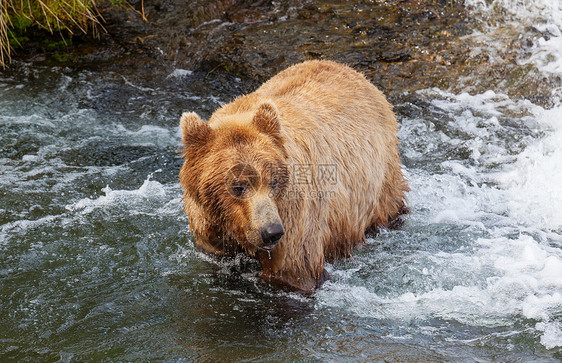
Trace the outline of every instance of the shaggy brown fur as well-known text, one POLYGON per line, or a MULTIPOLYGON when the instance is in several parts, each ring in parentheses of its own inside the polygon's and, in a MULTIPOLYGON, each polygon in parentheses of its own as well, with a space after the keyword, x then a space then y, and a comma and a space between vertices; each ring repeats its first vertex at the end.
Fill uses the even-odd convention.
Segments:
POLYGON ((180 173, 181 184, 184 189, 185 209, 198 245, 216 254, 233 254, 243 250, 259 259, 263 269, 262 276, 265 280, 303 291, 311 291, 325 279, 324 259, 351 255, 353 247, 364 241, 366 229, 386 226, 405 210, 405 192, 409 190, 402 172, 398 154, 397 123, 390 106, 382 93, 359 73, 343 65, 328 61, 308 61, 291 67, 272 78, 253 93, 241 97, 217 110, 206 124, 195 113, 183 114, 180 124, 185 146, 183 153, 185 161, 180 173), (280 222, 285 232, 275 247, 267 246, 262 238, 264 228, 280 222))

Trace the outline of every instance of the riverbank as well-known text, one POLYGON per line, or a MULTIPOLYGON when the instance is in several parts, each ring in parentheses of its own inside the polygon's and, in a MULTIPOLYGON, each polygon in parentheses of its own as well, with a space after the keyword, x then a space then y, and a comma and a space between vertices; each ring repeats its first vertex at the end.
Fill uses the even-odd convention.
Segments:
POLYGON ((309 59, 329 59, 345 63, 361 71, 392 99, 400 93, 435 87, 452 91, 468 90, 478 94, 490 89, 500 89, 511 97, 528 99, 542 105, 551 106, 551 90, 556 80, 537 77, 538 72, 534 66, 517 62, 522 49, 529 46, 524 40, 512 42, 514 32, 518 31, 507 26, 505 15, 494 14, 493 22, 504 22, 496 40, 501 45, 492 52, 474 37, 491 19, 474 19, 464 1, 433 0, 421 2, 416 0, 364 1, 303 1, 291 0, 286 2, 217 0, 213 1, 147 0, 131 0, 131 7, 116 7, 105 1, 99 7, 105 31, 100 31, 97 37, 78 35, 73 37, 71 46, 47 47, 41 41, 31 42, 16 52, 15 58, 27 62, 100 68, 119 71, 121 67, 137 69, 154 77, 167 75, 176 68, 198 71, 224 73, 242 78, 251 84, 257 85, 289 65, 309 59))
POLYGON ((168 74, 172 67, 194 70, 232 72, 239 76, 262 81, 291 64, 308 59, 327 58, 346 63, 367 73, 371 79, 387 90, 417 87, 436 83, 436 75, 446 73, 447 66, 458 62, 461 53, 448 51, 451 38, 467 34, 466 17, 459 3, 430 2, 421 6, 415 1, 394 1, 381 4, 361 4, 288 1, 281 4, 266 2, 236 4, 232 1, 215 1, 211 3, 200 1, 146 0, 141 8, 141 2, 133 3, 138 12, 103 5, 100 9, 108 33, 101 33, 97 40, 82 36, 75 39, 73 46, 63 50, 64 56, 58 56, 62 50, 51 52, 35 47, 19 52, 24 59, 42 62, 63 60, 67 63, 79 63, 159 69, 168 74), (142 20, 142 11, 149 21, 142 20))
POLYGON ((316 1, 257 2, 211 1, 146 0, 130 2, 135 10, 102 5, 99 10, 104 19, 106 32, 101 32, 98 39, 86 36, 75 36, 71 47, 48 50, 38 44, 31 44, 17 52, 16 58, 24 61, 116 69, 120 67, 135 68, 152 75, 167 75, 175 68, 211 72, 225 72, 258 84, 289 65, 308 59, 331 59, 348 64, 361 71, 391 97, 396 93, 434 87, 455 91, 466 88, 471 81, 476 92, 492 88, 503 82, 520 82, 523 86, 517 89, 505 89, 511 96, 524 97, 531 88, 534 102, 546 103, 549 87, 532 77, 526 77, 533 69, 518 66, 514 61, 518 48, 505 50, 502 57, 491 62, 489 54, 474 52, 469 36, 477 26, 467 12, 463 1, 438 1, 394 0, 382 2, 316 1))

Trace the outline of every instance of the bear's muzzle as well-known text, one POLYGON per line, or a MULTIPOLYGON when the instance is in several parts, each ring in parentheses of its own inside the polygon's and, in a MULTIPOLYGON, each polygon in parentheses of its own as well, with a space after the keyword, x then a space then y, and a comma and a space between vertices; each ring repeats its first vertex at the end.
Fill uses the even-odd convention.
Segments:
POLYGON ((277 243, 284 234, 285 232, 282 223, 275 223, 269 225, 260 231, 263 243, 262 248, 268 250, 273 249, 277 243))

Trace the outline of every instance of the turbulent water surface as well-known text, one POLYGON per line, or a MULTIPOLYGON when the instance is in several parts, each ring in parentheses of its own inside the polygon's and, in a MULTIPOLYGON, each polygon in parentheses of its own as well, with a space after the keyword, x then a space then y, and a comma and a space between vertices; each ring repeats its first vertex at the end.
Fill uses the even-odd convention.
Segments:
MULTIPOLYGON (((177 154, 180 143, 177 122, 182 111, 194 110, 207 117, 217 106, 250 89, 239 78, 225 79, 180 69, 157 81, 135 74, 34 66, 19 63, 0 76, 0 360, 58 361, 163 359, 168 360, 340 360, 553 360, 562 360, 562 88, 553 88, 551 98, 540 105, 524 99, 509 99, 507 88, 483 90, 455 93, 435 88, 401 95, 392 100, 399 120, 402 157, 412 190, 408 195, 411 212, 402 228, 372 236, 353 258, 327 265, 332 279, 310 298, 271 289, 257 278, 255 262, 240 256, 232 261, 216 261, 195 249, 182 208, 177 175, 181 162, 177 154)), ((477 31, 463 39, 475 53, 486 53, 491 60, 504 48, 517 42, 517 61, 537 77, 559 80, 562 75, 562 7, 558 1, 466 1, 473 16, 483 19, 477 31)))

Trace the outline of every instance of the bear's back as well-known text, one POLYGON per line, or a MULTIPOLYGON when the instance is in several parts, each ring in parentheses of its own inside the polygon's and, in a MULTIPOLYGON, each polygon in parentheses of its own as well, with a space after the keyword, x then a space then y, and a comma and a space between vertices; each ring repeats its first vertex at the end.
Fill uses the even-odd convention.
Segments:
POLYGON ((270 99, 276 104, 280 111, 282 125, 296 133, 300 131, 316 133, 320 137, 326 132, 348 139, 349 137, 388 134, 396 134, 396 122, 391 106, 381 92, 360 73, 344 65, 329 61, 308 61, 291 67, 283 71, 268 81, 252 94, 257 96, 257 100, 270 99))

